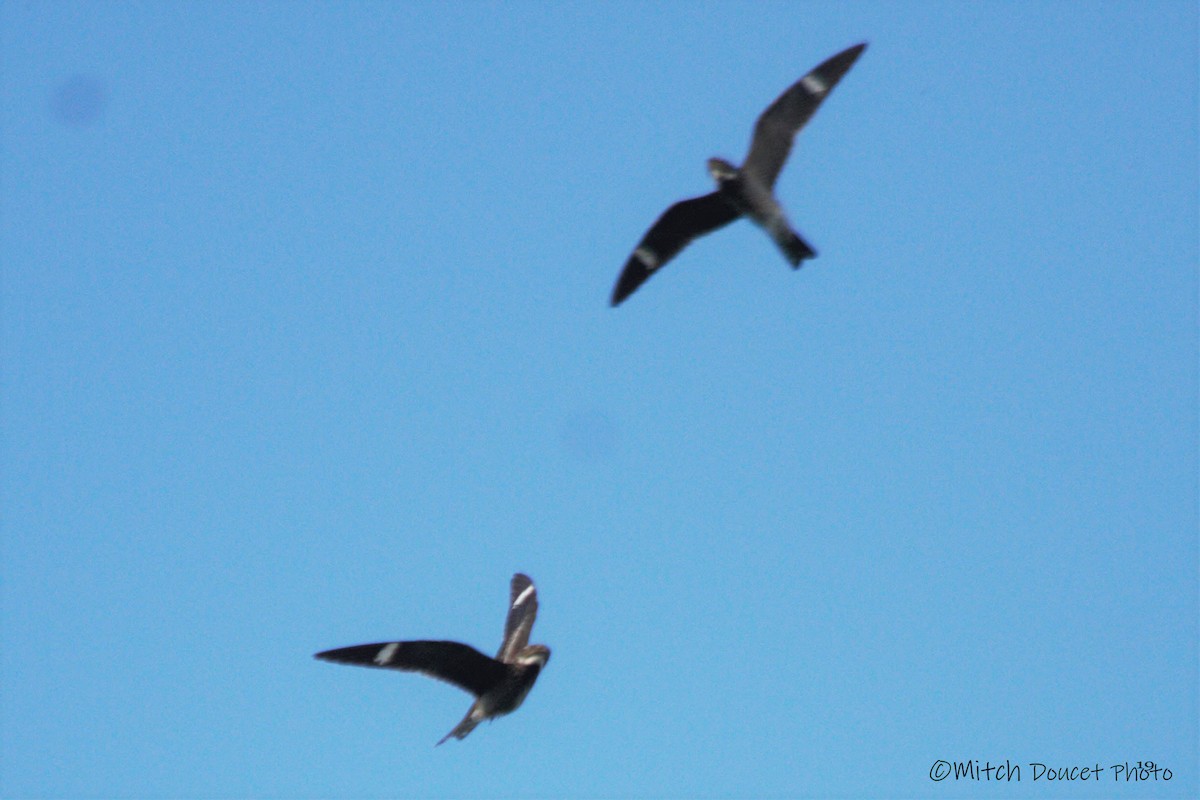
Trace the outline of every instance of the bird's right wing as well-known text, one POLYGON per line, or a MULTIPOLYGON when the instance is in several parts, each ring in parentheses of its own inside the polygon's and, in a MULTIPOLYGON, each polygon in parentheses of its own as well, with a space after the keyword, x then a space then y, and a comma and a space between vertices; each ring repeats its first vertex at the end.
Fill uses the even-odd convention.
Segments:
POLYGON ((740 214, 716 192, 681 201, 669 207, 649 229, 632 253, 619 277, 612 294, 611 305, 616 307, 631 294, 655 272, 673 258, 691 241, 726 225, 739 218, 740 214))
POLYGON ((863 43, 847 49, 823 62, 791 86, 762 113, 756 123, 749 152, 741 169, 769 187, 773 187, 787 159, 796 134, 808 121, 831 91, 853 65, 867 45, 863 43))
POLYGON ((510 663, 515 655, 526 646, 538 611, 538 602, 536 589, 531 579, 524 574, 518 573, 511 579, 509 607, 505 625, 504 636, 497 658, 501 662, 510 663))
POLYGON ((366 644, 324 651, 315 654, 315 658, 344 664, 418 672, 452 684, 477 696, 484 693, 505 677, 508 669, 505 665, 464 644, 451 641, 409 641, 366 644))

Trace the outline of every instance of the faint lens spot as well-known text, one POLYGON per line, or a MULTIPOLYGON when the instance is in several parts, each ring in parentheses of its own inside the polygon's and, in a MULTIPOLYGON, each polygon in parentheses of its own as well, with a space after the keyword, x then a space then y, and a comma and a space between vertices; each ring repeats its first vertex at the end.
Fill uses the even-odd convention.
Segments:
POLYGON ((93 124, 102 116, 107 104, 107 91, 103 83, 95 78, 83 75, 74 75, 65 81, 56 88, 51 99, 51 113, 55 120, 70 127, 80 128, 93 124))
POLYGON ((564 449, 573 457, 586 461, 601 461, 612 457, 616 450, 619 438, 616 424, 608 414, 596 409, 574 411, 566 416, 562 424, 561 433, 564 449))

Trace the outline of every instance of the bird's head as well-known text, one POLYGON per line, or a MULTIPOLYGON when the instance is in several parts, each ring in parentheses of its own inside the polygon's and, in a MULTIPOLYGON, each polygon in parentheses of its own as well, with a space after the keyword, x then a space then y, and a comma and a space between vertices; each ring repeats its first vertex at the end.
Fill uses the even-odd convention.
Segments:
POLYGON ((712 178, 719 184, 733 179, 737 177, 738 172, 737 168, 727 161, 721 158, 714 157, 707 160, 707 164, 708 170, 712 178))
POLYGON ((537 644, 524 647, 514 658, 515 663, 525 666, 536 666, 540 669, 547 663, 550 657, 550 649, 544 645, 537 644))

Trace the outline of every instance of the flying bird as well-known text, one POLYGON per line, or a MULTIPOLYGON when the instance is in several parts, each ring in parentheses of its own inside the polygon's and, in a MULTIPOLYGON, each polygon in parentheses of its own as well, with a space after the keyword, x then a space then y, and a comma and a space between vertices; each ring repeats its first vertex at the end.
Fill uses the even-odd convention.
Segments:
POLYGON ((709 158, 708 171, 718 186, 715 192, 675 203, 664 212, 638 243, 617 281, 611 299, 611 306, 617 306, 693 240, 718 229, 745 215, 770 235, 794 269, 798 269, 803 260, 815 257, 816 251, 793 230, 782 208, 773 193, 773 187, 789 155, 795 135, 808 121, 823 101, 855 62, 868 44, 860 43, 826 60, 790 87, 763 112, 756 122, 749 151, 740 170, 722 158, 709 158))
POLYGON ((540 644, 528 645, 529 636, 537 614, 538 604, 535 586, 528 576, 518 573, 511 580, 509 607, 502 644, 494 659, 465 644, 451 641, 398 641, 358 645, 318 652, 314 658, 346 664, 418 672, 454 685, 475 695, 476 699, 461 722, 436 744, 440 745, 452 737, 462 740, 481 722, 515 711, 521 705, 550 656, 550 649, 540 644))

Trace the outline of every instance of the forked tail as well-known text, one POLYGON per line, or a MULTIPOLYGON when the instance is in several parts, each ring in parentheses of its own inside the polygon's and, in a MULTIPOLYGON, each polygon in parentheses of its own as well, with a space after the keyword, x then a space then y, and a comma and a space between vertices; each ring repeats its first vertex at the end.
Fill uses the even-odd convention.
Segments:
POLYGON ((472 708, 458 725, 438 742, 435 746, 439 746, 444 743, 452 737, 456 738, 460 740, 464 738, 479 724, 480 720, 474 717, 474 708, 472 708))
POLYGON ((798 234, 784 223, 776 229, 771 231, 772 237, 794 269, 798 269, 804 260, 816 257, 816 251, 798 234))

